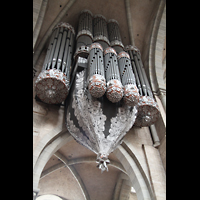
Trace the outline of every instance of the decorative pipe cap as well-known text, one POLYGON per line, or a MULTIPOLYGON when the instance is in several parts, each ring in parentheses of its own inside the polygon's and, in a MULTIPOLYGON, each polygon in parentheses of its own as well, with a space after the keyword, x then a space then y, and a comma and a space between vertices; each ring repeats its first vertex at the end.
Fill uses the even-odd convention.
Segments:
POLYGON ((108 23, 115 23, 119 25, 118 21, 114 19, 110 19, 109 18, 108 23))
POLYGON ((137 126, 142 127, 149 126, 155 123, 158 119, 160 115, 160 113, 158 105, 156 101, 152 98, 148 96, 140 96, 140 97, 138 105, 138 114, 134 125, 137 126))
POLYGON ((91 11, 87 9, 85 9, 81 11, 81 15, 83 13, 87 13, 85 12, 89 13, 93 18, 93 15, 91 11))
POLYGON ((106 18, 102 15, 101 14, 97 14, 93 17, 96 18, 102 18, 107 22, 106 18))
POLYGON ((107 82, 107 90, 106 95, 109 100, 113 103, 119 102, 122 99, 123 95, 123 84, 122 86, 121 81, 114 79, 113 79, 107 82))
POLYGON ((118 55, 118 57, 117 55, 118 60, 123 57, 127 57, 129 60, 130 58, 129 54, 124 51, 121 51, 118 55))
POLYGON ((59 70, 55 69, 48 69, 50 70, 45 70, 40 73, 35 83, 35 87, 37 96, 44 102, 50 104, 58 104, 65 100, 68 94, 69 90, 69 82, 67 79, 66 75, 59 70))
POLYGON ((117 54, 115 50, 116 49, 114 49, 111 47, 107 47, 104 51, 104 56, 109 53, 114 53, 117 57, 117 54))
POLYGON ((99 97, 103 96, 106 91, 106 82, 105 78, 101 75, 97 74, 95 74, 91 76, 89 80, 89 86, 88 84, 89 91, 92 96, 96 98, 101 98, 99 97))
POLYGON ((126 86, 125 84, 124 91, 124 98, 123 96, 124 101, 127 105, 132 106, 132 107, 138 104, 140 97, 138 89, 136 85, 132 84, 127 84, 126 86))
POLYGON ((135 46, 131 45, 128 45, 125 47, 126 51, 129 50, 133 50, 139 53, 140 53, 139 49, 135 46))
POLYGON ((92 43, 90 46, 89 51, 94 48, 98 48, 102 50, 103 53, 103 49, 102 46, 98 43, 92 43))
POLYGON ((73 27, 68 23, 64 22, 60 22, 52 29, 54 30, 60 27, 64 27, 72 31, 72 32, 75 36, 75 31, 73 27))

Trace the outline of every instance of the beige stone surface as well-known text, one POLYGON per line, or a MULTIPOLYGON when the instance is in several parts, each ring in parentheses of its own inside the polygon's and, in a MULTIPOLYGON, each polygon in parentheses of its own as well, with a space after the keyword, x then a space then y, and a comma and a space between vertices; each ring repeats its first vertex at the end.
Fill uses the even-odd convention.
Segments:
POLYGON ((77 182, 67 167, 64 167, 64 168, 57 170, 56 171, 41 179, 39 185, 40 190, 39 195, 46 194, 53 194, 58 195, 62 197, 66 197, 71 200, 84 200, 84 197, 77 182))

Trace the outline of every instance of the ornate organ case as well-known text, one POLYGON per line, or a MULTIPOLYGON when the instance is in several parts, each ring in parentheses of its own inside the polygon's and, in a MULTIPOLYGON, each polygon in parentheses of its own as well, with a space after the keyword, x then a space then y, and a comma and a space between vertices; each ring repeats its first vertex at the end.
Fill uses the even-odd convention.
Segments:
POLYGON ((107 165, 109 162, 108 155, 115 150, 122 141, 123 138, 133 125, 142 127, 151 125, 159 118, 159 111, 158 106, 154 99, 142 62, 140 53, 137 48, 130 45, 126 46, 125 50, 121 39, 119 25, 117 21, 113 19, 107 21, 105 17, 101 15, 94 15, 88 10, 83 10, 79 15, 78 29, 76 37, 76 48, 73 56, 73 51, 75 40, 75 32, 72 26, 64 22, 60 23, 53 29, 42 70, 36 81, 36 94, 43 102, 51 104, 58 104, 65 100, 65 119, 67 128, 75 140, 97 154, 97 166, 103 171, 108 169, 107 165), (74 64, 72 64, 72 58, 74 58, 74 64))

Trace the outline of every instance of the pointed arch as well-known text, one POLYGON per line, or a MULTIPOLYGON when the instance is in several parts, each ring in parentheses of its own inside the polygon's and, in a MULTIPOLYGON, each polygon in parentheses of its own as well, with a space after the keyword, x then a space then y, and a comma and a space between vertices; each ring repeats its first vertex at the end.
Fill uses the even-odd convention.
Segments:
POLYGON ((149 183, 145 181, 141 171, 141 168, 139 168, 137 163, 141 163, 136 159, 137 162, 132 158, 128 152, 120 145, 117 149, 113 152, 116 156, 121 162, 121 163, 125 169, 129 177, 132 184, 132 185, 136 191, 137 199, 140 200, 155 200, 155 196, 153 192, 149 183))

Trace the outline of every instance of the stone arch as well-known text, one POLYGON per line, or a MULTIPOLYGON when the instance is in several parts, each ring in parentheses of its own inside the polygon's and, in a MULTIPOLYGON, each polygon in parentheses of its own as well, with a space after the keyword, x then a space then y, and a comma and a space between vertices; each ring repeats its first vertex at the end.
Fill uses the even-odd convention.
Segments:
MULTIPOLYGON (((139 154, 135 148, 134 150, 133 144, 131 148, 130 145, 132 144, 128 144, 125 139, 125 144, 130 147, 131 151, 131 153, 135 155, 135 156, 134 160, 133 158, 121 144, 114 152, 113 152, 116 156, 121 162, 122 165, 126 171, 130 179, 131 183, 135 189, 138 200, 143 200, 152 199, 154 200, 154 193, 153 193, 147 177, 146 176, 144 170, 144 163, 142 163, 142 159, 141 159, 139 154)), ((36 162, 33 171, 33 185, 34 191, 39 191, 38 186, 41 174, 44 167, 52 155, 57 152, 60 148, 68 142, 69 142, 73 139, 71 135, 67 132, 63 131, 57 137, 52 139, 48 139, 48 136, 46 136, 46 145, 41 143, 44 147, 42 148, 39 144, 38 149, 38 153, 40 148, 40 152, 36 160, 36 162)), ((89 196, 87 195, 83 194, 85 195, 83 196, 89 196)), ((80 182, 79 185, 81 185, 80 182)))
POLYGON ((69 0, 66 5, 58 15, 51 25, 50 25, 48 29, 44 35, 44 37, 43 37, 38 45, 34 51, 33 58, 33 67, 35 67, 35 65, 45 45, 48 39, 51 34, 52 30, 56 24, 60 22, 60 21, 70 8, 76 0, 69 0))
MULTIPOLYGON (((56 130, 49 131, 39 142, 35 148, 33 152, 33 168, 35 168, 36 163, 40 155, 44 149, 47 145, 49 143, 54 140, 60 136, 64 135, 65 134, 69 134, 67 130, 66 129, 59 132, 54 131, 56 130)), ((69 135, 69 138, 70 136, 72 140, 72 136, 69 135)))
MULTIPOLYGON (((125 169, 130 179, 132 185, 136 191, 137 199, 140 200, 151 200, 149 199, 155 200, 155 196, 148 181, 147 182, 144 178, 144 174, 138 164, 138 163, 141 164, 139 160, 135 157, 135 159, 133 159, 129 153, 120 145, 117 149, 113 152, 116 156, 121 162, 121 163, 125 169)), ((136 153, 138 157, 140 155, 136 153)))
MULTIPOLYGON (((69 166, 72 165, 72 166, 77 164, 84 163, 95 163, 96 161, 96 157, 85 157, 83 158, 79 158, 73 159, 67 162, 68 167, 69 166)), ((54 165, 46 170, 42 172, 41 177, 42 178, 43 178, 49 174, 55 171, 64 167, 65 167, 65 164, 61 159, 62 163, 57 163, 59 164, 54 165)), ((110 159, 110 163, 109 166, 111 166, 120 170, 122 173, 127 174, 122 165, 121 164, 121 163, 115 161, 110 159)))
POLYGON ((48 145, 46 146, 36 159, 37 160, 34 166, 33 171, 33 189, 36 191, 38 191, 38 186, 40 177, 43 169, 46 164, 52 155, 59 149, 68 142, 72 140, 73 139, 71 135, 68 133, 65 132, 63 133, 48 145))
MULTIPOLYGON (((50 140, 47 141, 49 141, 47 145, 43 148, 42 152, 37 157, 35 162, 36 162, 33 169, 33 193, 34 197, 36 197, 39 190, 38 186, 42 171, 46 164, 53 154, 57 154, 56 156, 60 158, 65 163, 67 162, 65 158, 63 158, 57 150, 58 150, 64 145, 74 139, 73 138, 65 129, 65 131, 61 131, 60 135, 57 137, 50 140)), ((67 165, 70 171, 76 180, 78 184, 79 185, 83 195, 86 200, 90 200, 88 193, 80 177, 76 171, 73 167, 74 166, 69 166, 67 165)), ((46 137, 46 142, 48 138, 49 137, 46 137)), ((41 148, 40 145, 38 148, 42 149, 41 148)))
POLYGON ((162 0, 160 3, 156 17, 152 32, 150 43, 149 62, 149 74, 151 82, 151 85, 154 92, 157 93, 159 92, 159 88, 165 88, 165 86, 163 78, 163 73, 164 73, 162 68, 163 54, 163 49, 165 45, 166 33, 166 4, 165 0, 162 0))
POLYGON ((61 198, 56 195, 50 194, 46 194, 48 195, 42 195, 37 197, 37 200, 43 200, 47 199, 56 200, 63 200, 61 198))

